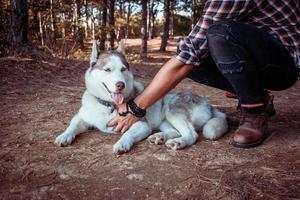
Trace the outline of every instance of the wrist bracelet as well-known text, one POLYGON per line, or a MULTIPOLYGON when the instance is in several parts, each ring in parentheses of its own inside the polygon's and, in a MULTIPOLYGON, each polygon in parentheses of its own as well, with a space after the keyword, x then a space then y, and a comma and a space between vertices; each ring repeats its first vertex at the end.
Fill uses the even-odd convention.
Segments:
POLYGON ((140 118, 145 116, 146 114, 146 110, 141 108, 137 106, 133 99, 129 100, 127 104, 129 107, 133 115, 140 118))

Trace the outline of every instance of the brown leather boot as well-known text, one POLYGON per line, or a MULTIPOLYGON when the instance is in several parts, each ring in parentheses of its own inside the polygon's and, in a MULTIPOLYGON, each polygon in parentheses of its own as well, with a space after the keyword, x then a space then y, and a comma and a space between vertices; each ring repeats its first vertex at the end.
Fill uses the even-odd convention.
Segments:
MULTIPOLYGON (((240 105, 238 105, 236 111, 231 113, 229 113, 225 116, 227 116, 227 121, 228 125, 233 126, 239 126, 240 123, 243 116, 243 112, 240 105)), ((266 105, 265 112, 267 112, 269 116, 270 117, 276 114, 276 110, 275 110, 273 102, 274 96, 275 95, 268 95, 266 98, 266 105)))
POLYGON ((241 108, 239 104, 236 109, 236 111, 229 113, 226 114, 226 116, 227 122, 229 126, 237 126, 239 125, 241 120, 243 116, 243 113, 241 108))
POLYGON ((255 113, 251 112, 251 113, 245 109, 238 107, 238 115, 235 116, 242 116, 240 119, 240 123, 238 129, 234 132, 233 146, 240 148, 248 148, 255 147, 261 144, 266 139, 268 135, 267 130, 267 125, 268 119, 272 116, 276 114, 276 111, 275 111, 273 102, 274 96, 269 94, 270 95, 267 95, 264 101, 264 108, 259 112, 261 113, 255 113))
POLYGON ((267 123, 269 118, 269 114, 264 111, 258 114, 247 113, 245 112, 244 111, 243 116, 240 125, 234 134, 233 145, 234 146, 240 148, 248 148, 255 147, 259 145, 266 139, 267 135, 267 123))

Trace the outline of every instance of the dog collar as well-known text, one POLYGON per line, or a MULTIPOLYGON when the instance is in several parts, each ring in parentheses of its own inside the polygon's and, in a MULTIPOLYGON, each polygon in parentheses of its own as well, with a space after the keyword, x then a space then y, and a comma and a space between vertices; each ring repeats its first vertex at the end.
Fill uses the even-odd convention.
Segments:
POLYGON ((107 107, 110 107, 111 109, 111 114, 115 108, 115 106, 112 102, 106 101, 100 98, 96 97, 97 101, 101 104, 107 107))

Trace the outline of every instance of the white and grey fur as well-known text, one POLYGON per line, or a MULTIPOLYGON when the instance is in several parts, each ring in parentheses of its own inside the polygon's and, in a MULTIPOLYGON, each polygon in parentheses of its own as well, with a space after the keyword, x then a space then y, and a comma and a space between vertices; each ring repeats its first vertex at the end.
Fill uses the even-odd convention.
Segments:
MULTIPOLYGON (((203 134, 206 139, 215 140, 222 136, 227 130, 226 115, 210 105, 206 99, 186 91, 185 93, 179 93, 169 94, 147 109, 147 113, 144 120, 138 121, 130 127, 113 146, 113 153, 122 153, 130 150, 134 144, 148 137, 148 141, 151 144, 164 144, 169 148, 174 150, 181 149, 187 146, 193 145, 197 140, 198 136, 197 131, 203 129, 203 134), (161 131, 154 134, 149 136, 155 129, 161 131)), ((117 114, 117 110, 112 106, 108 106, 100 103, 98 99, 114 104, 113 93, 123 97, 125 102, 141 93, 144 89, 143 85, 135 80, 126 60, 123 41, 116 51, 104 52, 99 55, 94 41, 90 62, 90 66, 85 74, 86 91, 84 93, 82 99, 82 105, 78 113, 73 117, 68 128, 56 138, 55 143, 60 146, 70 145, 77 135, 88 130, 89 127, 95 127, 102 132, 116 134, 111 127, 107 127, 108 122, 114 118, 117 114), (116 85, 119 81, 125 83, 125 87, 121 91, 117 91, 116 85)))

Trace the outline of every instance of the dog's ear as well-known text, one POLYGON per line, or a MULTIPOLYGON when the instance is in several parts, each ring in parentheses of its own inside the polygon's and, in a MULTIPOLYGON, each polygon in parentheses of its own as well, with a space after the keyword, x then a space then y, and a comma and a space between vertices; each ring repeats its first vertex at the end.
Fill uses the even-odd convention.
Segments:
POLYGON ((90 66, 93 66, 97 61, 98 55, 97 44, 95 40, 93 40, 92 47, 92 51, 90 59, 90 66))
POLYGON ((124 56, 125 54, 125 47, 124 40, 122 39, 119 44, 118 49, 117 47, 116 51, 123 54, 124 56))

